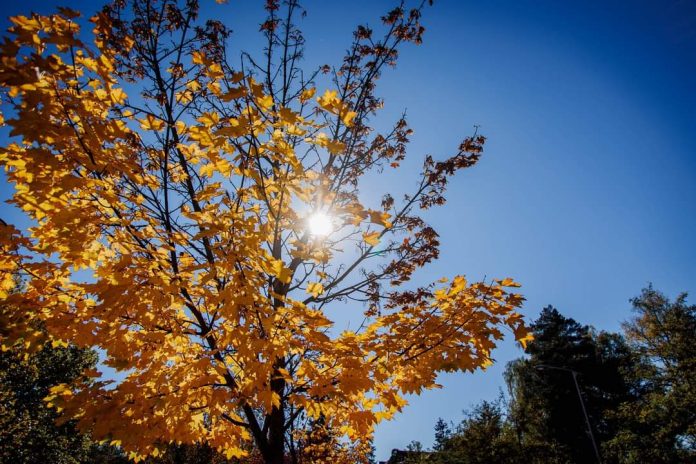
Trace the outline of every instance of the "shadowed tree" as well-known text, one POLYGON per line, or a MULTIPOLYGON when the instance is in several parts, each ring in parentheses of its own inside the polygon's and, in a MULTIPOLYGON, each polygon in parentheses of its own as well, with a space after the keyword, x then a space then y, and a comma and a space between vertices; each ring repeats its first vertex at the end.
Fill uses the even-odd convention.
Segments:
POLYGON ((305 73, 301 67, 304 39, 295 22, 304 12, 295 0, 266 2, 267 19, 259 27, 266 46, 262 57, 230 51, 227 28, 217 20, 200 18, 197 0, 119 0, 108 5, 93 19, 93 44, 86 43, 78 14, 66 8, 51 16, 16 16, 0 51, 0 88, 12 141, 0 149, 0 162, 15 190, 13 201, 35 224, 28 235, 8 225, 0 229, 0 265, 4 288, 15 271, 26 277, 26 292, 6 297, 25 313, 2 340, 7 347, 24 341, 26 321, 45 325, 48 338, 101 349, 109 366, 124 373, 121 381, 96 380, 54 387, 49 398, 96 438, 114 440, 135 459, 164 454, 167 443, 204 443, 231 458, 248 454, 251 442, 266 464, 279 464, 298 455, 287 452, 312 433, 311 423, 323 417, 349 463, 366 459, 375 422, 393 417, 407 403, 402 396, 434 387, 439 371, 472 371, 491 363, 491 351, 508 327, 523 344, 529 337, 517 309, 523 301, 512 278, 470 283, 461 275, 438 283, 408 284, 414 272, 438 257, 438 235, 421 216, 428 209, 445 204, 445 189, 453 174, 479 161, 484 137, 470 136, 440 160, 427 156, 406 197, 361 198, 360 185, 366 173, 400 167, 411 132, 404 117, 382 134, 370 126, 383 102, 375 92, 381 72, 395 65, 401 45, 421 42, 423 4, 409 10, 402 5, 384 15, 379 28, 358 27, 341 63, 305 73), (338 308, 351 314, 351 330, 335 330, 328 310, 338 308))
POLYGON ((622 463, 633 464, 641 462, 667 463, 676 462, 694 462, 696 458, 696 348, 694 341, 696 334, 696 305, 687 305, 686 294, 681 294, 673 301, 650 286, 642 291, 640 296, 632 300, 635 317, 624 324, 624 330, 636 358, 636 368, 630 373, 636 387, 636 400, 622 404, 616 418, 622 422, 622 430, 607 446, 608 453, 622 463))
POLYGON ((535 338, 526 349, 530 359, 520 359, 510 363, 506 372, 506 378, 512 397, 510 417, 520 441, 529 455, 550 462, 594 462, 596 459, 578 394, 571 372, 551 367, 575 370, 594 437, 599 444, 613 438, 622 426, 621 421, 612 414, 622 402, 635 400, 634 384, 627 375, 634 367, 634 359, 623 337, 617 334, 602 332, 596 333, 590 328, 562 315, 554 308, 546 307, 532 327, 535 338))
POLYGON ((42 399, 48 394, 51 387, 65 383, 71 383, 80 377, 85 369, 94 366, 96 358, 91 352, 73 347, 52 347, 46 344, 42 349, 25 357, 20 349, 16 349, 0 352, 0 462, 23 464, 47 462, 59 464, 75 464, 85 462, 90 454, 91 444, 89 438, 78 433, 72 421, 59 425, 53 424, 58 415, 54 409, 48 407, 42 399))
POLYGON ((502 402, 498 401, 493 402, 483 401, 467 412, 465 418, 446 442, 439 453, 433 455, 429 461, 434 464, 484 464, 524 462, 525 458, 515 440, 510 426, 507 421, 502 402))
POLYGON ((447 441, 450 437, 452 432, 448 424, 442 418, 438 418, 434 428, 435 433, 434 436, 434 443, 433 448, 436 452, 442 450, 445 445, 447 441))

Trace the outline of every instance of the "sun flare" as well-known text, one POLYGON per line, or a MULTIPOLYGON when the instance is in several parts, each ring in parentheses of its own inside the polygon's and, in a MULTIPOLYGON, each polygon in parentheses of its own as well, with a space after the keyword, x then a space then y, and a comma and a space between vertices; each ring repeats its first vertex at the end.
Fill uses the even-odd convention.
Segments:
POLYGON ((309 232, 313 235, 319 237, 324 237, 330 234, 333 230, 333 222, 331 217, 325 213, 321 212, 316 212, 310 216, 308 220, 308 224, 309 232))

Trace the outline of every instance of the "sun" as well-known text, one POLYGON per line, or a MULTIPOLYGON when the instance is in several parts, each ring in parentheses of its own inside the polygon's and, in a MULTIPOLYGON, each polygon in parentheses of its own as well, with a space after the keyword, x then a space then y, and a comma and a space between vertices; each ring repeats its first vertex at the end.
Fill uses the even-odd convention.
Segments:
POLYGON ((323 237, 329 235, 333 230, 333 222, 332 217, 323 212, 315 212, 310 216, 308 220, 308 224, 309 232, 313 235, 319 237, 323 237))

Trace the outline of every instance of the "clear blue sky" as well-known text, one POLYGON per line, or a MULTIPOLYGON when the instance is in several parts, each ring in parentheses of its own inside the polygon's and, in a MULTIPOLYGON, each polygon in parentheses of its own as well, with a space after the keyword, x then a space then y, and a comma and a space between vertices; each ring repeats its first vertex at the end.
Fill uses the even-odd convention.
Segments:
MULTIPOLYGON (((423 46, 405 48, 397 70, 386 72, 378 92, 387 100, 379 124, 386 124, 406 108, 415 133, 405 172, 373 179, 362 188, 365 196, 381 194, 384 189, 398 191, 425 153, 448 154, 476 123, 489 139, 481 164, 457 177, 449 192, 450 203, 427 217, 442 235, 442 260, 417 276, 424 280, 463 272, 472 278, 513 276, 521 282, 528 300, 524 313, 534 319, 543 305, 552 304, 565 314, 599 329, 615 330, 631 314, 628 300, 649 282, 670 295, 696 288, 696 3, 686 0, 579 1, 573 2, 518 0, 438 1, 423 17, 427 31, 423 46)), ((436 417, 459 421, 462 410, 483 399, 493 399, 503 386, 502 373, 506 362, 523 354, 508 341, 494 354, 498 363, 483 374, 441 376, 443 388, 412 399, 403 414, 377 428, 376 444, 380 460, 415 438, 430 446, 436 417)), ((313 1, 306 3, 307 64, 337 63, 349 42, 352 26, 365 21, 376 26, 378 17, 393 1, 313 1)), ((258 25, 261 19, 261 2, 232 1, 223 7, 204 0, 205 10, 229 21, 235 31, 232 45, 258 49, 258 25)), ((47 11, 54 1, 3 2, 2 16, 30 10, 47 11)), ((93 2, 66 0, 60 3, 89 11, 93 2)), ((2 186, 2 198, 8 197, 8 187, 2 186)))

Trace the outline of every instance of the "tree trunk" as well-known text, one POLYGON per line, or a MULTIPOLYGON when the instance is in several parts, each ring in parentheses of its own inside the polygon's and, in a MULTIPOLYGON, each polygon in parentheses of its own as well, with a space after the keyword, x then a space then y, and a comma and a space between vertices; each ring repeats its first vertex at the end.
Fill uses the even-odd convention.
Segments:
POLYGON ((279 406, 273 408, 267 419, 269 426, 268 441, 270 450, 271 458, 266 464, 284 464, 285 446, 285 402, 283 396, 285 388, 285 381, 278 370, 285 365, 284 359, 278 359, 275 364, 274 374, 274 378, 271 382, 271 390, 280 396, 279 406))
POLYGON ((266 419, 268 422, 268 435, 255 436, 255 442, 263 458, 264 464, 285 464, 285 450, 284 409, 281 402, 281 408, 273 408, 271 413, 266 419))

